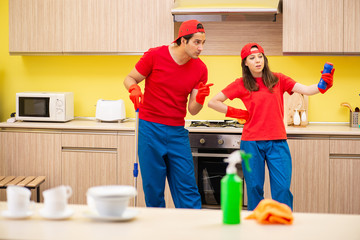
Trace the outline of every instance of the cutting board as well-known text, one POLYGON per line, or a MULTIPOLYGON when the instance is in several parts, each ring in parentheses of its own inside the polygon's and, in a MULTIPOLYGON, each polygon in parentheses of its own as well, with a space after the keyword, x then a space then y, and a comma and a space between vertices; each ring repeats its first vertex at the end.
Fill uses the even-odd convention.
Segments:
POLYGON ((293 95, 289 95, 286 91, 284 94, 284 122, 285 126, 295 126, 304 127, 309 124, 308 123, 308 96, 302 94, 296 93, 291 94, 293 95), (304 111, 305 112, 306 118, 306 120, 302 119, 301 118, 300 125, 294 125, 294 118, 295 110, 298 110, 300 117, 304 111))

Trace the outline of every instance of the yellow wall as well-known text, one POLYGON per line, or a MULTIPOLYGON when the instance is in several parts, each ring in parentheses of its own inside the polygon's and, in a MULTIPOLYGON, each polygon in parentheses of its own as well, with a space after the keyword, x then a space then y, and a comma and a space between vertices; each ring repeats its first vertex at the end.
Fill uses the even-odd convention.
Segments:
MULTIPOLYGON (((95 106, 98 99, 124 99, 126 106, 127 117, 134 117, 132 104, 122 83, 124 78, 134 66, 140 56, 9 56, 8 49, 8 1, 0 1, 0 121, 4 121, 9 117, 10 113, 15 112, 15 93, 25 91, 74 91, 75 111, 75 116, 94 117, 96 108, 95 106)), ((309 122, 349 122, 349 113, 347 109, 340 107, 340 103, 345 101, 360 107, 360 79, 358 71, 360 64, 360 56, 325 57, 287 56, 268 56, 272 71, 281 72, 306 85, 317 83, 320 77, 320 73, 326 60, 334 63, 336 69, 334 86, 327 94, 311 96, 309 102, 309 122)), ((202 56, 201 58, 207 66, 209 71, 209 82, 215 83, 211 90, 211 96, 213 96, 241 74, 240 57, 236 56, 202 56)), ((201 113, 196 116, 187 115, 187 119, 224 119, 223 115, 205 107, 201 113)), ((235 106, 241 104, 238 100, 229 104, 235 106)))

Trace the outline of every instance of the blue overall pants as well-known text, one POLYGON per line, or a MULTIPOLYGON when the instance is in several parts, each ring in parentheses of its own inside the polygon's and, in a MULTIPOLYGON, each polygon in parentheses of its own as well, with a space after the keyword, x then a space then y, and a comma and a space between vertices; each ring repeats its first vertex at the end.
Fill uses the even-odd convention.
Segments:
POLYGON ((146 204, 147 207, 165 207, 164 193, 166 178, 167 178, 174 203, 176 208, 201 208, 201 199, 195 180, 193 159, 188 136, 188 131, 182 126, 171 126, 147 121, 139 119, 139 145, 138 150, 140 167, 146 204))
MULTIPOLYGON (((286 140, 270 140, 268 141, 241 141, 240 149, 252 154, 252 156, 249 161, 251 172, 244 171, 244 175, 247 189, 248 201, 248 210, 253 210, 264 197, 264 190, 263 190, 265 174, 265 161, 268 166, 270 181, 272 199, 287 205, 293 210, 293 196, 290 189, 292 170, 292 162, 289 148, 286 140)), ((242 169, 246 169, 244 165, 242 169)))

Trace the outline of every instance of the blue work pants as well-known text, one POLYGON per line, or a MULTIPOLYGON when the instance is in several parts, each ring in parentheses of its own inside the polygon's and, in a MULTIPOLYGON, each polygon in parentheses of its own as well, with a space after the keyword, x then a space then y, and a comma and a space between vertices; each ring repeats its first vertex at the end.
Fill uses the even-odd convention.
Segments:
POLYGON ((188 135, 188 131, 182 126, 171 126, 147 121, 139 119, 139 139, 138 148, 140 168, 143 184, 143 188, 145 195, 146 206, 151 207, 165 207, 164 193, 166 178, 167 178, 174 203, 176 208, 201 208, 201 199, 196 182, 194 172, 194 165, 188 135))
MULTIPOLYGON (((286 140, 270 140, 268 141, 241 141, 240 149, 252 154, 249 164, 251 169, 251 173, 244 170, 244 175, 247 189, 248 201, 248 210, 253 210, 264 197, 264 190, 263 190, 265 174, 265 161, 268 166, 270 181, 272 199, 288 205, 293 210, 293 196, 290 189, 292 170, 292 162, 289 148, 286 140)), ((244 165, 242 169, 246 169, 244 165)))

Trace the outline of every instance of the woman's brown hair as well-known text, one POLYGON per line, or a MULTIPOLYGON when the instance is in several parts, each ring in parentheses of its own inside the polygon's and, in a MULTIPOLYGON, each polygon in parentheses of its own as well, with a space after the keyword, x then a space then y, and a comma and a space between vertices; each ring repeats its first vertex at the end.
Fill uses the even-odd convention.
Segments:
MULTIPOLYGON (((246 59, 247 58, 243 59, 241 64, 242 66, 242 76, 245 88, 250 92, 259 90, 259 86, 257 84, 255 79, 252 75, 249 68, 245 64, 246 59)), ((263 53, 264 61, 264 67, 262 71, 262 79, 264 84, 269 90, 271 92, 273 91, 273 87, 278 83, 279 79, 270 71, 267 58, 263 53)))

